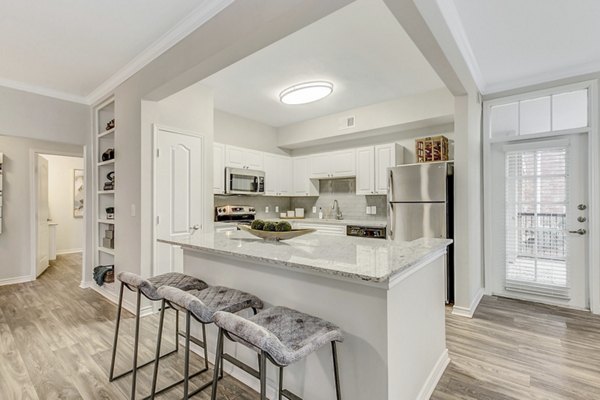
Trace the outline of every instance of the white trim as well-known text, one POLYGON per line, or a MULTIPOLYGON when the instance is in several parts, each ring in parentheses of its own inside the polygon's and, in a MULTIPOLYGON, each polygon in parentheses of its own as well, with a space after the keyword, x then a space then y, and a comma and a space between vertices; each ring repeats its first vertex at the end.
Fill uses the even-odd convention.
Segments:
POLYGON ((561 68, 560 70, 537 74, 530 76, 517 79, 512 79, 507 82, 490 83, 486 85, 485 90, 481 92, 486 95, 492 95, 496 93, 500 93, 506 91, 513 90, 560 80, 595 73, 600 70, 600 62, 597 61, 569 68, 561 68))
POLYGON ((89 104, 84 96, 80 96, 39 86, 17 81, 1 78, 0 79, 0 86, 12 89, 48 97, 65 101, 89 105, 89 104))
MULTIPOLYGON (((484 100, 484 110, 487 111, 493 106, 511 103, 518 101, 523 101, 556 94, 566 93, 579 90, 587 89, 593 86, 596 80, 588 80, 565 85, 561 85, 532 91, 528 91, 504 97, 488 100, 484 100)), ((489 139, 489 136, 484 135, 484 139, 489 139)), ((525 137, 529 135, 521 135, 525 137)))
POLYGON ((35 277, 30 275, 26 275, 26 276, 13 277, 13 278, 0 279, 0 286, 10 285, 28 282, 36 280, 35 279, 35 277))
POLYGON ((68 254, 81 253, 83 252, 83 248, 78 248, 74 249, 68 249, 58 250, 56 251, 56 255, 64 255, 68 254))
POLYGON ((201 0, 199 6, 184 19, 163 35, 157 40, 101 84, 84 98, 87 104, 93 104, 114 91, 114 89, 172 47, 190 34, 231 4, 234 0, 201 0))
POLYGON ((390 277, 387 287, 388 289, 393 287, 399 283, 403 281, 424 267, 430 264, 438 258, 447 254, 447 247, 444 248, 432 253, 427 256, 423 258, 415 265, 409 268, 405 271, 401 272, 390 277))
POLYGON ((479 288, 473 300, 468 308, 456 306, 455 304, 453 307, 452 314, 455 315, 470 318, 472 318, 477 308, 485 293, 484 288, 479 288))
POLYGON ((591 129, 588 138, 588 165, 589 163, 588 176, 589 187, 588 196, 589 201, 588 208, 588 239, 589 255, 588 260, 590 268, 589 273, 589 303, 590 311, 595 314, 600 314, 600 248, 596 245, 600 240, 600 142, 598 126, 598 80, 592 81, 589 88, 590 104, 590 108, 589 112, 591 129))
POLYGON ((444 18, 452 36, 470 72, 472 77, 480 92, 483 93, 486 88, 486 83, 481 72, 480 68, 467 35, 455 4, 453 1, 441 0, 436 0, 437 4, 444 18))
POLYGON ((435 389, 445 370, 451 361, 449 356, 448 349, 445 349, 434 366, 427 378, 421 390, 417 396, 416 400, 428 400, 432 395, 435 389))

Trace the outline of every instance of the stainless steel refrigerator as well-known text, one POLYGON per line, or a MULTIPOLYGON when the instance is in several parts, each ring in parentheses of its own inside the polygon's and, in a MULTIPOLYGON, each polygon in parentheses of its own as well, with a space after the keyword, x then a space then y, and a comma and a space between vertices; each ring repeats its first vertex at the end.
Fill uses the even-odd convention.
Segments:
MULTIPOLYGON (((411 241, 422 237, 439 238, 452 238, 454 229, 453 224, 453 162, 434 162, 433 163, 413 164, 393 167, 388 170, 388 239, 400 241, 411 241)), ((446 257, 446 303, 454 303, 454 248, 451 244, 446 257)))

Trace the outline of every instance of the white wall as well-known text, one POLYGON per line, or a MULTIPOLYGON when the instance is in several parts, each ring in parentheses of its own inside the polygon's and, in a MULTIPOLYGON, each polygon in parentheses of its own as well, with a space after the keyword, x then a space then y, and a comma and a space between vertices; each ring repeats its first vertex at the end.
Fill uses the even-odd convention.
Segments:
POLYGON ((56 244, 57 254, 63 254, 81 251, 83 247, 84 219, 73 217, 73 179, 74 169, 83 169, 83 158, 79 157, 71 157, 51 155, 43 155, 48 161, 48 195, 50 214, 50 218, 59 225, 56 228, 56 244))
POLYGON ((272 153, 285 155, 287 153, 277 146, 277 129, 271 126, 243 117, 215 109, 214 116, 214 138, 215 142, 238 146, 272 153))
POLYGON ((278 128, 278 143, 280 147, 292 149, 301 147, 312 146, 366 137, 367 135, 384 134, 433 126, 452 122, 454 111, 454 98, 447 89, 440 89, 413 96, 408 96, 390 101, 353 109, 338 113, 278 128), (355 116, 355 128, 340 129, 340 119, 348 116, 355 116))
POLYGON ((4 136, 0 136, 0 152, 4 153, 3 214, 3 231, 0 235, 0 285, 30 280, 35 278, 32 274, 31 255, 35 248, 35 244, 30 241, 31 230, 30 211, 32 196, 30 185, 31 173, 31 155, 34 150, 43 153, 69 153, 75 155, 82 155, 83 151, 82 146, 4 136))

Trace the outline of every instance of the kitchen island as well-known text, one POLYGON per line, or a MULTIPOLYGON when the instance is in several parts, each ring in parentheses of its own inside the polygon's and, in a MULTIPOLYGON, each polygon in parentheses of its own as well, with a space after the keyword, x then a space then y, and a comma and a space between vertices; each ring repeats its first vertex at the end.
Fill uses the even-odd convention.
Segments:
MULTIPOLYGON (((263 299, 267 306, 284 305, 328 320, 343 328, 346 340, 338 347, 343 398, 347 400, 411 400, 428 398, 449 361, 445 340, 444 287, 444 259, 450 239, 420 239, 410 242, 394 242, 385 240, 332 236, 313 234, 282 242, 264 241, 244 232, 231 232, 197 234, 184 239, 158 241, 182 247, 184 251, 184 272, 202 279, 212 285, 224 285, 253 293, 263 299)), ((307 400, 335 399, 330 349, 326 347, 299 363, 286 368, 285 386, 307 400)), ((226 350, 250 365, 256 365, 256 354, 233 343, 226 343, 226 350)), ((243 372, 226 365, 225 371, 257 389, 258 383, 243 372)), ((268 384, 273 393, 277 385, 277 368, 270 368, 268 384)), ((213 355, 216 344, 216 330, 210 329, 208 338, 209 352, 213 355)))

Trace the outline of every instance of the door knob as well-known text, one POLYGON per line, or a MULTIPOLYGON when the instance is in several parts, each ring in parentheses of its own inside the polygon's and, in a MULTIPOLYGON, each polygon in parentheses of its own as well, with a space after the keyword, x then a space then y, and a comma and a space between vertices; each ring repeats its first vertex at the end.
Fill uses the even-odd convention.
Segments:
POLYGON ((579 216, 577 219, 577 221, 581 223, 586 222, 586 218, 582 216, 579 216))
POLYGON ((197 224, 191 227, 188 228, 191 230, 196 231, 200 229, 200 226, 197 224))
POLYGON ((581 228, 580 229, 571 231, 568 232, 571 233, 575 233, 580 235, 584 235, 588 232, 585 229, 581 228))
POLYGON ((586 210, 587 206, 584 204, 580 204, 577 206, 578 210, 582 210, 580 211, 586 210))

